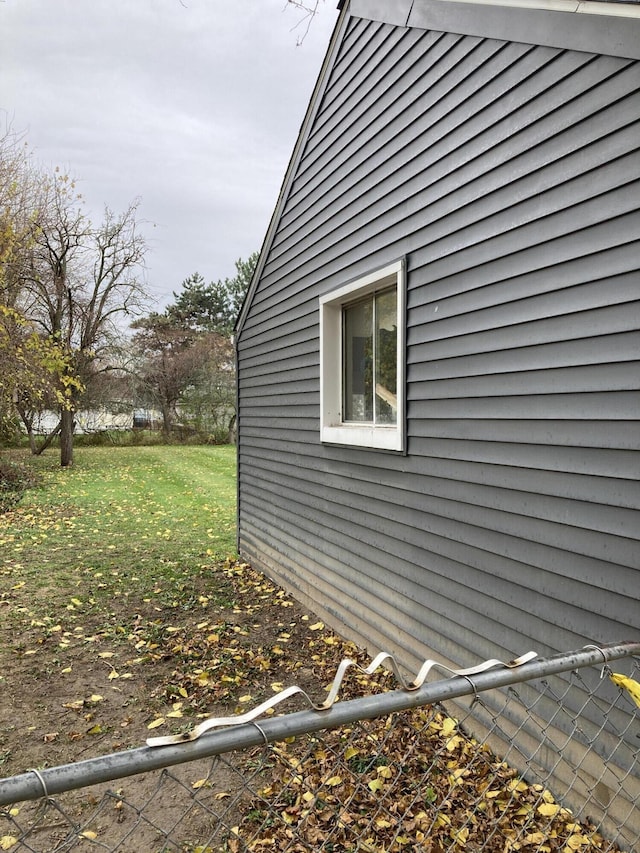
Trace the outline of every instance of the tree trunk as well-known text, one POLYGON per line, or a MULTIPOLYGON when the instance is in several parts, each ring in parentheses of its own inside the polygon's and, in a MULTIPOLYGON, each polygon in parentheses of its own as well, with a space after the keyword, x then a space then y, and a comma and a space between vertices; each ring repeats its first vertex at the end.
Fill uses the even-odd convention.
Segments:
POLYGON ((40 455, 48 448, 52 441, 55 436, 59 434, 61 427, 61 423, 58 423, 57 427, 48 435, 40 446, 36 448, 35 455, 40 455))
POLYGON ((16 408, 19 416, 26 430, 29 442, 30 450, 32 455, 39 455, 34 433, 33 426, 34 417, 33 413, 28 412, 21 406, 17 404, 16 408))
POLYGON ((74 420, 74 411, 64 409, 61 413, 60 446, 61 453, 60 458, 61 467, 68 467, 73 465, 73 442, 74 420))
POLYGON ((163 422, 162 433, 167 437, 171 434, 172 428, 172 415, 170 406, 162 402, 161 407, 163 422))

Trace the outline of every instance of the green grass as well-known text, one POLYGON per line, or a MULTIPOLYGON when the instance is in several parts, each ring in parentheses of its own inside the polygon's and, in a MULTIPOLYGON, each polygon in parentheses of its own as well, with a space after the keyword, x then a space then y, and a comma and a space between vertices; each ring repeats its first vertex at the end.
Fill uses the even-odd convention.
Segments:
POLYGON ((26 592, 28 602, 39 601, 39 616, 50 615, 73 596, 95 605, 114 597, 128 596, 134 588, 136 597, 153 597, 163 604, 188 603, 190 582, 235 552, 235 448, 227 446, 205 447, 153 447, 77 448, 73 468, 59 469, 55 454, 32 459, 24 454, 10 455, 39 469, 44 482, 42 488, 29 490, 17 508, 0 516, 0 581, 6 590, 26 592))

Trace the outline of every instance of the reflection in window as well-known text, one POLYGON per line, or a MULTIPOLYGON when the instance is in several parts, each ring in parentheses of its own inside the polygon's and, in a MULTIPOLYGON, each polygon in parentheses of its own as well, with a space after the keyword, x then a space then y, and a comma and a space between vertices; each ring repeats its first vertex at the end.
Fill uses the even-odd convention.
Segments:
POLYGON ((391 425, 397 424, 397 288, 393 287, 384 291, 372 293, 364 299, 343 307, 343 411, 344 422, 352 422, 391 425))

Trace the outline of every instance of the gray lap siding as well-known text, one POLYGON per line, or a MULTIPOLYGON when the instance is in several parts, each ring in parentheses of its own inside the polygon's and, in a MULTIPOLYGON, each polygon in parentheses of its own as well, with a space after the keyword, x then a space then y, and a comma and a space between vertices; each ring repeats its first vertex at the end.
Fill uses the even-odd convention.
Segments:
POLYGON ((239 334, 239 542, 242 555, 293 590, 338 629, 375 649, 394 651, 409 665, 431 654, 459 665, 533 648, 543 655, 589 643, 635 638, 640 633, 638 392, 639 333, 640 69, 636 60, 554 47, 401 27, 351 17, 333 60, 325 88, 285 197, 262 270, 239 334), (407 261, 407 455, 321 445, 319 434, 320 399, 318 297, 402 256, 407 261))

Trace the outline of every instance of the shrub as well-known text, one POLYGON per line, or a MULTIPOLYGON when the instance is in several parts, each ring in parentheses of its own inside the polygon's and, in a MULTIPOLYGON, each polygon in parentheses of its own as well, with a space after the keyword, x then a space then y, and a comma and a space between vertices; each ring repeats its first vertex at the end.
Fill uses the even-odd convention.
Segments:
POLYGON ((6 512, 19 502, 27 489, 37 487, 40 483, 40 478, 36 473, 24 465, 0 459, 0 513, 6 512))

